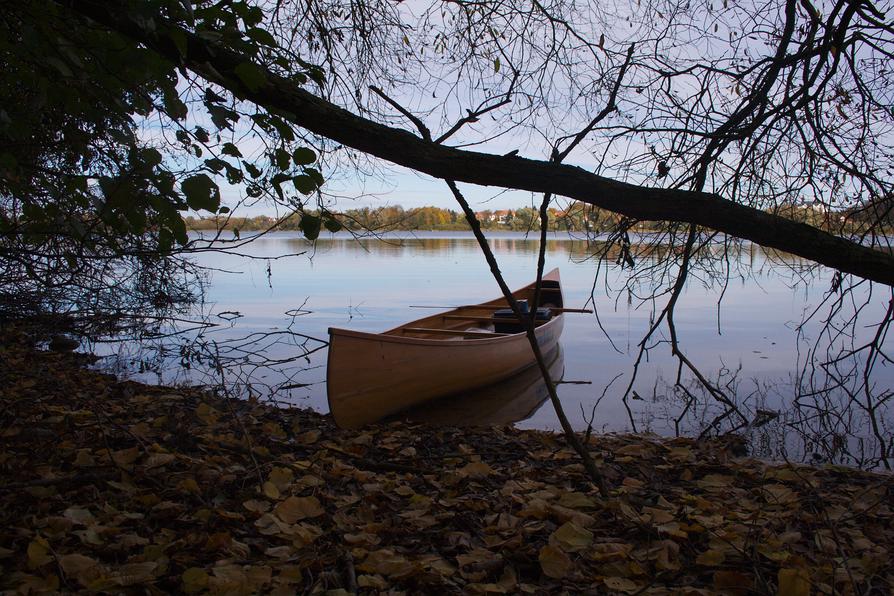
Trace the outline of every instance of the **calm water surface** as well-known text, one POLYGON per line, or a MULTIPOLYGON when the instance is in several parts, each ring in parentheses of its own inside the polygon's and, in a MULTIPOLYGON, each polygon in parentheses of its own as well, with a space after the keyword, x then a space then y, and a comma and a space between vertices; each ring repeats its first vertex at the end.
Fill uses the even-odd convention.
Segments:
MULTIPOLYGON (((215 253, 201 254, 197 262, 213 269, 206 299, 212 313, 240 313, 232 325, 222 318, 211 318, 222 325, 204 336, 219 343, 229 355, 284 360, 302 353, 302 348, 280 334, 261 343, 255 354, 231 351, 232 341, 254 333, 288 330, 326 341, 328 326, 379 332, 431 313, 413 306, 446 306, 480 302, 500 295, 474 239, 465 233, 431 232, 361 242, 342 235, 323 237, 313 246, 294 233, 275 233, 262 238, 240 250, 258 259, 215 253), (291 258, 265 259, 289 253, 304 253, 291 258)), ((628 273, 605 265, 594 289, 597 261, 588 258, 587 243, 555 235, 548 245, 547 268, 560 267, 566 306, 581 307, 594 300, 598 315, 567 314, 557 370, 565 372, 558 392, 575 427, 585 429, 594 410, 593 425, 599 431, 652 431, 660 434, 699 433, 718 411, 708 399, 701 408, 684 409, 681 395, 670 387, 678 370, 664 334, 658 336, 634 383, 632 398, 625 404, 620 399, 628 385, 641 338, 666 297, 654 304, 636 297, 648 295, 647 287, 619 293, 605 289, 606 278, 614 289, 622 288, 628 273)), ((683 349, 709 378, 720 378, 750 413, 760 409, 785 410, 791 397, 790 376, 798 370, 798 354, 808 343, 798 340, 794 328, 829 288, 830 276, 811 276, 812 284, 792 284, 792 271, 802 266, 796 261, 775 265, 760 251, 752 248, 737 256, 752 277, 731 279, 725 287, 708 287, 695 278, 689 283, 676 311, 676 325, 683 349)), ((253 375, 251 391, 262 397, 327 411, 325 380, 325 347, 305 359, 258 368, 248 364, 232 369, 253 375)), ((536 273, 537 240, 512 233, 489 234, 506 280, 513 289, 531 281, 536 273)), ((516 424, 522 428, 559 429, 558 421, 542 390, 537 394, 536 379, 528 384, 518 381, 508 391, 524 395, 528 402, 513 409, 528 417, 516 424)), ((200 363, 194 361, 190 368, 164 372, 164 381, 206 382, 200 363)), ((780 455, 786 441, 763 433, 757 440, 768 455, 780 455)), ((468 417, 468 402, 443 415, 451 424, 468 417)), ((874 381, 894 387, 894 367, 881 368, 874 381)), ((869 310, 881 312, 886 303, 884 295, 872 303, 869 310)), ((802 441, 796 449, 809 453, 813 446, 802 441)), ((785 431, 785 416, 775 423, 777 432, 785 431)), ((304 348, 317 349, 321 344, 307 339, 304 348)), ((432 422, 431 411, 418 416, 432 422)))

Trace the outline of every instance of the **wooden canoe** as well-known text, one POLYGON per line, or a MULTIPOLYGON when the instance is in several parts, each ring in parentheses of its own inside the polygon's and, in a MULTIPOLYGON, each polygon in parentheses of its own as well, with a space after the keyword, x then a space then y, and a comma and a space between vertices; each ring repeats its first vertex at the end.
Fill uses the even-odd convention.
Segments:
MULTIPOLYGON (((497 333, 491 321, 496 309, 508 307, 503 297, 479 304, 460 307, 416 320, 379 334, 329 328, 330 341, 327 370, 327 391, 330 410, 337 424, 344 428, 356 428, 430 400, 489 385, 513 375, 534 363, 533 352, 523 331, 497 333)), ((544 275, 539 306, 553 309, 548 320, 537 322, 535 332, 542 351, 549 352, 557 345, 563 326, 563 301, 558 268, 544 275)), ((512 293, 516 299, 529 301, 533 310, 534 282, 512 293)))

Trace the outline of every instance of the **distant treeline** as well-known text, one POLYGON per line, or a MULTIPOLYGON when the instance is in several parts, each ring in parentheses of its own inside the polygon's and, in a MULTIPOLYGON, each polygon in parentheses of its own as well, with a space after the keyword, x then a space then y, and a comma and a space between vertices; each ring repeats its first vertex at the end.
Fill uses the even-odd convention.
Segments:
MULTIPOLYGON (((326 219, 333 218, 345 228, 355 231, 368 230, 379 232, 416 230, 465 231, 470 229, 463 214, 457 211, 430 206, 408 209, 398 206, 385 206, 373 208, 366 207, 335 213, 326 213, 326 219)), ((617 215, 590 205, 574 202, 570 208, 562 210, 553 208, 549 209, 550 231, 560 231, 599 232, 613 230, 620 219, 617 215)), ((248 218, 219 216, 215 218, 202 218, 186 217, 187 226, 194 230, 258 231, 272 229, 283 231, 299 231, 302 214, 294 214, 287 217, 278 219, 264 215, 248 218)), ((475 212, 483 228, 490 230, 525 231, 539 229, 539 211, 533 208, 523 207, 518 209, 500 210, 487 210, 475 212)), ((307 211, 304 216, 320 217, 320 213, 307 211)))
MULTIPOLYGON (((336 213, 328 212, 322 215, 328 229, 344 228, 354 231, 368 230, 378 232, 418 230, 467 231, 469 227, 462 212, 430 206, 407 209, 399 206, 365 207, 336 213)), ((876 232, 885 232, 891 229, 891 205, 882 217, 868 209, 841 211, 831 211, 817 206, 783 205, 773 210, 776 214, 834 232, 852 231, 870 215, 882 223, 876 232)), ((588 204, 574 201, 565 209, 549 208, 549 226, 551 231, 594 232, 607 232, 617 229, 621 216, 588 204)), ((250 218, 231 217, 203 218, 186 217, 187 226, 194 230, 260 231, 273 229, 283 231, 305 231, 300 224, 303 217, 320 219, 320 212, 306 211, 304 215, 296 214, 280 219, 262 215, 250 218)), ((483 228, 489 230, 526 231, 539 229, 539 211, 530 207, 515 209, 478 211, 476 215, 483 228)), ((634 226, 637 231, 657 230, 661 223, 643 222, 634 226)))

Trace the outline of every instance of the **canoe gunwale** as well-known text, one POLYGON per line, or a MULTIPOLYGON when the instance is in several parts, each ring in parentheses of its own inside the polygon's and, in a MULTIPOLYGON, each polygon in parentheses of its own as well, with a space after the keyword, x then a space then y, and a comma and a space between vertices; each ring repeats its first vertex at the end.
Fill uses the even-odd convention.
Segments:
MULTIPOLYGON (((461 340, 446 340, 442 338, 427 338, 407 337, 382 333, 374 333, 357 331, 338 328, 329 328, 328 332, 330 336, 336 335, 369 341, 396 343, 411 345, 430 345, 458 347, 466 346, 473 341, 475 345, 484 344, 489 345, 515 341, 521 336, 526 336, 526 331, 511 334, 495 335, 493 338, 480 336, 461 340)), ((560 313, 535 328, 535 334, 542 330, 550 327, 564 315, 560 313)))

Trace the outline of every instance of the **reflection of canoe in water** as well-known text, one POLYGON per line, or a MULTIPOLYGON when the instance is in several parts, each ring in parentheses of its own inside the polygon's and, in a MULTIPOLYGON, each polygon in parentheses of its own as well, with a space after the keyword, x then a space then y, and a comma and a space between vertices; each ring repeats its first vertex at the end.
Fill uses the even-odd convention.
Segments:
MULTIPOLYGON (((533 363, 533 353, 519 320, 509 310, 503 297, 482 304, 465 306, 416 320, 380 334, 366 333, 334 328, 329 329, 330 341, 327 371, 327 390, 330 409, 338 425, 348 428, 358 427, 430 400, 489 385, 512 376, 533 363)), ((558 268, 544 275, 540 308, 531 312, 536 313, 535 332, 542 350, 549 353, 557 343, 563 327, 563 302, 558 268)), ((533 304, 535 283, 531 283, 513 293, 516 298, 533 304)))
MULTIPOLYGON (((510 378, 482 388, 438 399, 404 411, 394 416, 408 421, 451 426, 483 426, 512 424, 526 419, 533 415, 549 397, 548 391, 539 367, 532 365, 510 378)), ((551 379, 556 383, 560 380, 564 371, 564 359, 561 346, 557 345, 552 351, 544 355, 547 362, 551 379)))

